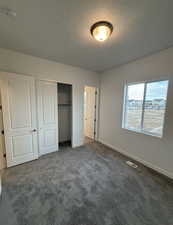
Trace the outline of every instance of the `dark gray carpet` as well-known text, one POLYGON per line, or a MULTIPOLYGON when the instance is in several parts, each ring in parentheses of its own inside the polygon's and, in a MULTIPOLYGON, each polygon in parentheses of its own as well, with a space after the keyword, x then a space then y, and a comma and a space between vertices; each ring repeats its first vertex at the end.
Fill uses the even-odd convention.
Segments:
POLYGON ((140 168, 136 170, 127 166, 125 163, 126 158, 98 143, 93 143, 85 146, 74 149, 69 148, 63 149, 57 153, 53 153, 42 157, 38 160, 8 169, 4 170, 3 181, 3 189, 2 198, 0 202, 0 224, 3 225, 173 225, 173 186, 172 182, 165 178, 156 174, 148 169, 140 165, 140 168))

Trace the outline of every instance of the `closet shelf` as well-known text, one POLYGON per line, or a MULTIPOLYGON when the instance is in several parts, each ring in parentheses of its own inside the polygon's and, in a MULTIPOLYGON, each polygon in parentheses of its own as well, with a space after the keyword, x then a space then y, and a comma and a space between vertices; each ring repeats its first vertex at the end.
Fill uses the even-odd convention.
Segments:
POLYGON ((58 104, 58 106, 71 106, 73 104, 58 104))

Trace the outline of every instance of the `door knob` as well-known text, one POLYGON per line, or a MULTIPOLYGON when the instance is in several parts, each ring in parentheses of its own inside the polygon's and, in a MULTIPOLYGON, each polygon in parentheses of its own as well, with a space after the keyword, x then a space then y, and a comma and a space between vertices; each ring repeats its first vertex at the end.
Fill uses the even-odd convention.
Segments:
POLYGON ((38 130, 34 129, 33 128, 32 132, 36 132, 38 130))

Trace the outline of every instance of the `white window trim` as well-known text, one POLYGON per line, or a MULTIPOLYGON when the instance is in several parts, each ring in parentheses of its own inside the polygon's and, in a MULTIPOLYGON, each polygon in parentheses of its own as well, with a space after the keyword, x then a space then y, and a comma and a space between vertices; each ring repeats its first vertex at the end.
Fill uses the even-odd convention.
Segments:
POLYGON ((167 109, 167 101, 168 95, 169 83, 170 83, 168 78, 164 78, 166 79, 149 80, 136 82, 127 83, 127 81, 124 86, 124 94, 123 105, 122 122, 122 128, 126 130, 135 132, 141 134, 143 134, 151 136, 158 138, 163 138, 163 136, 165 128, 165 116, 167 109), (159 81, 168 81, 168 84, 166 98, 166 102, 165 109, 163 117, 163 123, 162 134, 160 135, 157 133, 144 131, 143 128, 144 110, 144 104, 146 95, 146 91, 147 83, 157 82, 161 82, 159 81), (125 124, 126 116, 126 112, 127 94, 128 86, 138 84, 142 84, 140 83, 144 83, 144 93, 142 107, 142 114, 141 123, 141 127, 138 131, 138 129, 134 129, 126 127, 125 124))

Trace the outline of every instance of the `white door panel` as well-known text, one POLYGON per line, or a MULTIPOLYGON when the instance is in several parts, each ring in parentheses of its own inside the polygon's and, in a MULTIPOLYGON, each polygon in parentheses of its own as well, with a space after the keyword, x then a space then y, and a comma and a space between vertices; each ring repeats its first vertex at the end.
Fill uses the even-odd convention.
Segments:
POLYGON ((14 158, 20 156, 22 156, 26 154, 33 153, 32 142, 32 135, 25 134, 27 135, 18 136, 14 136, 11 138, 12 144, 12 148, 13 156, 14 158))
POLYGON ((6 146, 7 166, 8 167, 20 164, 38 158, 37 134, 36 129, 37 128, 36 121, 35 83, 34 78, 27 76, 8 73, 3 73, 2 77, 2 103, 4 123, 5 137, 6 146))
POLYGON ((38 91, 38 111, 39 131, 39 149, 40 155, 41 155, 56 151, 58 150, 58 120, 57 99, 57 84, 52 82, 42 81, 38 81, 37 87, 38 91))
POLYGON ((15 79, 12 78, 8 80, 8 86, 10 89, 10 93, 8 97, 9 101, 9 113, 10 113, 9 117, 11 124, 10 129, 11 127, 11 132, 12 130, 16 130, 19 128, 27 129, 29 126, 31 129, 32 125, 31 118, 32 115, 30 106, 30 85, 32 84, 24 79, 15 79), (19 105, 21 106, 19 111, 19 105))
POLYGON ((44 133, 45 139, 44 138, 45 142, 45 145, 48 146, 52 146, 56 145, 57 138, 56 137, 56 129, 47 129, 47 131, 46 129, 44 133))

